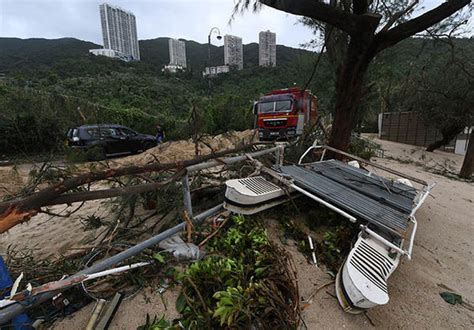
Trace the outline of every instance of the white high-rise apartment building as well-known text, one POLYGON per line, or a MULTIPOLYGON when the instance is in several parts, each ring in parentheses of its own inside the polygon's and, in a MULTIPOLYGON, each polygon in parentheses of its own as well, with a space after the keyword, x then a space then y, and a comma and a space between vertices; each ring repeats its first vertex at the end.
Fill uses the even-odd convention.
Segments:
POLYGON ((236 36, 228 35, 224 35, 224 60, 225 64, 231 67, 234 66, 239 70, 243 69, 243 53, 242 38, 236 36))
POLYGON ((110 5, 106 3, 100 5, 100 13, 102 29, 104 48, 114 50, 121 53, 130 58, 130 60, 140 60, 139 46, 137 36, 136 19, 134 14, 119 7, 110 5))
POLYGON ((185 41, 183 41, 176 39, 171 39, 170 37, 169 42, 169 47, 170 65, 174 65, 182 68, 186 68, 186 54, 185 41))
POLYGON ((259 66, 276 66, 276 33, 271 32, 269 30, 265 31, 261 31, 259 34, 259 66))

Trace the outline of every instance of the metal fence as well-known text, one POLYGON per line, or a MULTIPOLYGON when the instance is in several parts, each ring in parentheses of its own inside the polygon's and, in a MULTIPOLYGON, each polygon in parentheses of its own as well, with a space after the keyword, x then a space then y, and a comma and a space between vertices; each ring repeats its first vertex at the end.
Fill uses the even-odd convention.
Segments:
MULTIPOLYGON (((417 112, 388 112, 379 114, 379 135, 381 139, 402 143, 420 146, 427 146, 442 138, 441 133, 434 127, 426 124, 419 116, 417 112)), ((446 151, 454 149, 454 143, 444 147, 446 151)))

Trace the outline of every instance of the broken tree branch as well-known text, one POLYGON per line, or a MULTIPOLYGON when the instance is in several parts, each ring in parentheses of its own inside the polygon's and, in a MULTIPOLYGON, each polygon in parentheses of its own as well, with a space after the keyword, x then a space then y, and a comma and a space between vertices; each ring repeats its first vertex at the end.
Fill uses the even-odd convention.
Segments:
MULTIPOLYGON (((11 228, 23 222, 27 221, 33 216, 37 214, 41 207, 49 204, 63 194, 68 191, 86 184, 110 178, 131 175, 175 169, 182 169, 189 166, 205 162, 228 154, 235 153, 248 149, 260 143, 250 143, 239 147, 198 157, 194 159, 167 163, 155 163, 139 166, 129 166, 101 171, 84 173, 67 179, 27 196, 9 201, 0 202, 0 233, 4 233, 11 228)), ((96 193, 95 198, 100 194, 104 196, 112 196, 115 192, 104 192, 96 193)), ((139 190, 139 188, 132 188, 128 191, 135 189, 139 190)))
POLYGON ((185 173, 184 169, 175 173, 170 179, 163 181, 137 185, 132 186, 98 190, 94 191, 80 192, 76 192, 63 195, 49 202, 42 206, 47 206, 63 204, 70 204, 81 201, 88 201, 100 199, 110 198, 129 195, 133 195, 143 193, 149 191, 155 190, 162 187, 167 185, 179 179, 185 173))
POLYGON ((357 23, 362 19, 363 15, 356 15, 325 3, 312 0, 260 0, 261 3, 272 8, 293 14, 308 17, 330 24, 335 27, 350 34, 354 34, 357 33, 357 23))
POLYGON ((405 39, 427 29, 445 19, 464 7, 471 3, 471 0, 449 0, 435 8, 417 17, 400 24, 386 31, 382 30, 377 34, 375 39, 377 52, 392 46, 405 39))

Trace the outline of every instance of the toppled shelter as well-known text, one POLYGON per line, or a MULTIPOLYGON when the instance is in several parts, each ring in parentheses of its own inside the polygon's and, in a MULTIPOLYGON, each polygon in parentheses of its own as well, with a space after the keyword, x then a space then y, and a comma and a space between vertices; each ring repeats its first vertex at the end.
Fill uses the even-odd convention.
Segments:
POLYGON ((313 145, 301 157, 298 164, 285 166, 278 164, 270 168, 261 167, 262 176, 252 179, 240 179, 228 181, 227 186, 225 207, 230 210, 246 214, 253 214, 282 203, 300 194, 306 196, 340 214, 352 222, 359 222, 361 231, 353 248, 337 275, 336 290, 339 302, 346 311, 354 313, 389 302, 387 280, 396 268, 402 255, 411 259, 414 240, 417 228, 415 213, 425 200, 433 186, 423 181, 335 149, 330 147, 313 145), (359 163, 347 163, 337 160, 323 160, 327 151, 396 175, 396 179, 388 179, 365 169, 359 168, 359 163), (321 152, 320 161, 303 163, 304 157, 313 149, 321 152), (415 188, 409 179, 422 187, 415 188))

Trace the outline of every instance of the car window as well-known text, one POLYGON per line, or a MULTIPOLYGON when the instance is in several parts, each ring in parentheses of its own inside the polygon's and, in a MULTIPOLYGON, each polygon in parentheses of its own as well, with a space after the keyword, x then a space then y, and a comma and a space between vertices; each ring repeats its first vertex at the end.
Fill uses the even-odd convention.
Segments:
POLYGON ((98 128, 90 128, 85 131, 89 134, 88 135, 94 138, 98 138, 100 136, 100 132, 98 128))
POLYGON ((119 134, 115 128, 102 128, 101 127, 100 132, 101 137, 108 137, 121 135, 120 132, 119 134))
POLYGON ((74 137, 78 137, 79 133, 78 135, 78 129, 74 128, 75 129, 69 129, 67 133, 67 137, 70 138, 74 137))
POLYGON ((131 136, 136 136, 137 134, 137 133, 129 129, 125 128, 120 128, 120 130, 124 135, 131 136))

